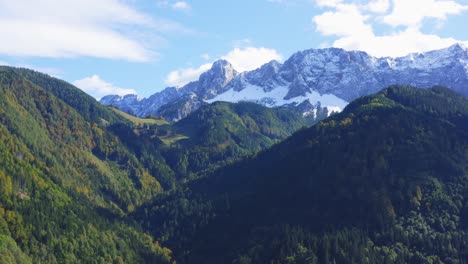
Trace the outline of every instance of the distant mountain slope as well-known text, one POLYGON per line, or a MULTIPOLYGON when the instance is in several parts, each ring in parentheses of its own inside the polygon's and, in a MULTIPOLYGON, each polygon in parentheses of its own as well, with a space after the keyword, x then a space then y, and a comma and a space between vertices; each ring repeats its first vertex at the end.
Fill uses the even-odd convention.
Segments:
POLYGON ((160 246, 149 236, 128 224, 122 218, 125 214, 162 191, 160 184, 107 127, 118 123, 123 124, 130 123, 109 109, 98 104, 94 99, 75 88, 56 79, 28 70, 0 67, 0 252, 13 262, 53 263, 74 262, 90 263, 121 262, 166 262, 170 262, 170 251, 160 246))
MULTIPOLYGON (((342 110, 347 103, 361 96, 373 94, 390 85, 401 84, 427 88, 437 85, 444 85, 468 97, 468 49, 462 44, 456 44, 448 48, 396 58, 379 58, 373 57, 364 52, 350 51, 334 48, 305 50, 294 54, 282 64, 272 61, 253 71, 238 73, 229 62, 222 60, 215 62, 210 70, 201 75, 199 80, 178 88, 170 87, 143 100, 134 95, 129 95, 122 97, 114 95, 106 96, 100 100, 102 104, 115 106, 126 112, 142 117, 151 115, 164 117, 171 121, 178 120, 198 108, 205 102, 226 101, 230 102, 249 101, 268 106, 297 105, 307 101, 314 106, 320 103, 322 107, 327 107, 329 112, 342 110)), ((313 113, 313 108, 303 113, 313 113)))
POLYGON ((173 248, 179 263, 439 263, 465 263, 468 259, 468 100, 446 88, 436 87, 425 90, 402 86, 392 86, 375 95, 361 98, 349 104, 344 111, 310 128, 298 131, 291 137, 254 157, 221 169, 164 197, 138 211, 137 216, 149 230, 155 230, 156 225, 166 227, 155 232, 173 248))

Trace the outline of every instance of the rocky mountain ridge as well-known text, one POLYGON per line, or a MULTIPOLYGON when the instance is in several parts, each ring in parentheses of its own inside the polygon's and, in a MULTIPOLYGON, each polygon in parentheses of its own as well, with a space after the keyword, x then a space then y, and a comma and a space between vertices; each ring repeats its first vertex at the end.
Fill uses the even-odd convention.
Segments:
POLYGON ((312 105, 304 115, 315 114, 319 105, 327 108, 328 112, 341 111, 347 103, 359 97, 375 93, 390 85, 397 84, 411 85, 426 88, 436 85, 446 86, 468 97, 468 48, 462 44, 456 44, 447 48, 423 53, 414 53, 403 57, 393 58, 389 57, 377 58, 360 51, 347 51, 339 48, 311 49, 295 53, 282 64, 276 61, 272 61, 253 71, 238 73, 228 61, 222 60, 214 62, 211 69, 201 75, 198 81, 192 82, 180 88, 169 87, 142 100, 136 95, 117 96, 112 94, 101 99, 101 104, 114 106, 128 113, 138 116, 162 116, 171 121, 177 121, 204 104, 219 101, 237 102, 242 101, 252 101, 269 107, 282 106, 297 106, 307 101, 312 105))

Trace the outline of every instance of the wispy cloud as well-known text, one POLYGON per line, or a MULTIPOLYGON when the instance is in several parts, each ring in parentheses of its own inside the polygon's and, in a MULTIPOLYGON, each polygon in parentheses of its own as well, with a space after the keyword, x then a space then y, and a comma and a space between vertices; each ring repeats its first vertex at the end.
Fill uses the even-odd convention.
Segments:
POLYGON ((336 38, 331 45, 350 50, 363 50, 375 56, 402 56, 414 52, 422 52, 435 49, 443 48, 455 43, 465 41, 440 36, 433 34, 427 34, 422 32, 421 28, 427 21, 432 19, 438 21, 438 27, 451 15, 456 15, 468 10, 468 6, 460 4, 456 1, 448 0, 375 0, 362 5, 362 1, 342 0, 317 0, 316 4, 326 10, 312 19, 317 31, 325 36, 331 36, 336 38), (389 28, 388 33, 384 34, 378 34, 375 29, 377 23, 389 28))
POLYGON ((252 40, 248 38, 244 38, 242 39, 238 39, 233 41, 232 46, 235 48, 242 48, 252 46, 253 44, 252 40))
POLYGON ((156 3, 158 7, 163 8, 170 8, 176 11, 182 11, 186 12, 191 11, 192 7, 191 6, 188 2, 184 1, 165 0, 160 0, 156 3))
POLYGON ((191 10, 191 7, 187 2, 183 1, 178 1, 174 3, 173 3, 171 7, 176 10, 189 11, 191 10))
POLYGON ((155 18, 139 11, 130 5, 128 1, 110 0, 71 0, 65 1, 57 0, 30 1, 26 0, 0 0, 0 34, 5 41, 0 41, 0 54, 15 56, 67 58, 84 56, 142 62, 154 59, 156 53, 146 41, 151 39, 151 45, 159 41, 163 41, 162 37, 158 35, 160 33, 185 30, 182 26, 172 21, 155 18))
POLYGON ((203 54, 200 56, 200 57, 204 59, 204 60, 208 60, 212 57, 208 54, 207 53, 203 54))
POLYGON ((74 81, 73 84, 74 85, 97 99, 98 100, 106 95, 112 94, 121 95, 132 94, 136 94, 136 90, 132 89, 118 87, 104 80, 97 74, 78 80, 74 81))

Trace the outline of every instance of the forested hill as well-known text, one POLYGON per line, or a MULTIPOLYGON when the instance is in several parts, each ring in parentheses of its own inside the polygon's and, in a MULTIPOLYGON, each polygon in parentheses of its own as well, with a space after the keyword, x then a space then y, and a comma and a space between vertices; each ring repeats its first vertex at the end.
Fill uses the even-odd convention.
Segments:
POLYGON ((116 114, 107 107, 104 106, 99 103, 93 98, 84 92, 72 85, 64 81, 39 72, 23 68, 19 68, 0 66, 0 71, 2 75, 9 74, 13 74, 17 77, 21 77, 51 93, 66 104, 80 113, 80 115, 88 121, 94 122, 98 122, 102 119, 112 123, 117 122, 123 122, 124 120, 122 117, 116 114))
POLYGON ((392 86, 375 95, 361 98, 353 102, 341 113, 333 116, 310 128, 301 130, 283 142, 251 158, 221 169, 142 208, 136 215, 146 228, 165 240, 167 245, 173 249, 179 263, 467 263, 468 256, 468 100, 445 88, 437 87, 425 90, 402 86, 392 86))
POLYGON ((162 263, 171 261, 171 251, 158 243, 159 238, 147 234, 127 215, 143 204, 176 187, 182 182, 199 177, 203 174, 252 154, 282 140, 298 129, 309 124, 301 115, 286 109, 269 109, 258 105, 219 103, 204 107, 179 123, 173 124, 154 119, 138 119, 101 105, 94 99, 75 87, 63 81, 31 70, 6 67, 0 67, 0 257, 8 263, 62 263, 66 262, 97 263, 162 263))
POLYGON ((187 138, 170 147, 166 159, 180 175, 187 175, 212 169, 229 164, 241 158, 267 148, 283 140, 302 127, 310 126, 314 120, 308 117, 304 117, 300 114, 289 109, 279 108, 269 108, 253 103, 244 102, 238 103, 215 102, 209 105, 205 105, 187 117, 173 124, 172 129, 176 134, 184 134, 187 138), (177 165, 172 159, 176 157, 177 165))
POLYGON ((124 121, 112 111, 101 106, 93 99, 61 81, 30 71, 0 67, 0 254, 6 263, 20 263, 95 262, 99 263, 124 262, 170 262, 170 251, 161 247, 152 237, 130 226, 120 219, 125 213, 162 191, 160 184, 106 127, 114 122, 124 121))

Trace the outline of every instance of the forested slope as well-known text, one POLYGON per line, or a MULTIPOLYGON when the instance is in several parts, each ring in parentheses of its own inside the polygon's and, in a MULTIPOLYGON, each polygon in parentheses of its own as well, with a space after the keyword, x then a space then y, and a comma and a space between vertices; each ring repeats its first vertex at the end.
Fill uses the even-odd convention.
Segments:
MULTIPOLYGON (((159 246, 153 238, 127 224, 119 218, 143 202, 152 198, 162 190, 159 183, 107 128, 113 122, 121 121, 118 116, 100 106, 90 97, 83 95, 78 108, 72 107, 56 96, 54 91, 37 85, 15 69, 1 67, 0 72, 0 161, 0 207, 1 239, 10 262, 14 263, 13 258, 19 262, 50 263, 70 261, 93 262, 98 263, 160 261, 170 262, 170 251, 159 246), (110 120, 95 116, 97 112, 110 120), (81 107, 89 106, 83 115, 81 107)), ((62 96, 74 96, 75 88, 70 94, 62 96)))
POLYGON ((310 128, 301 130, 283 142, 253 157, 223 168, 170 194, 163 197, 137 211, 137 216, 144 226, 162 238, 174 251, 179 262, 186 263, 425 263, 466 263, 468 255, 467 229, 468 225, 468 100, 445 88, 437 87, 426 90, 402 86, 392 86, 375 95, 361 98, 352 103, 342 112, 310 128))
POLYGON ((170 124, 156 120, 140 120, 122 115, 110 108, 102 106, 94 99, 68 83, 34 71, 0 66, 0 205, 0 250, 9 262, 53 263, 58 262, 109 263, 113 262, 138 263, 170 262, 171 251, 160 246, 156 238, 144 233, 141 229, 128 215, 141 205, 176 187, 182 182, 199 177, 205 173, 255 153, 285 138, 301 127, 308 124, 301 116, 289 111, 245 104, 238 105, 222 103, 204 107, 180 123, 170 124))

